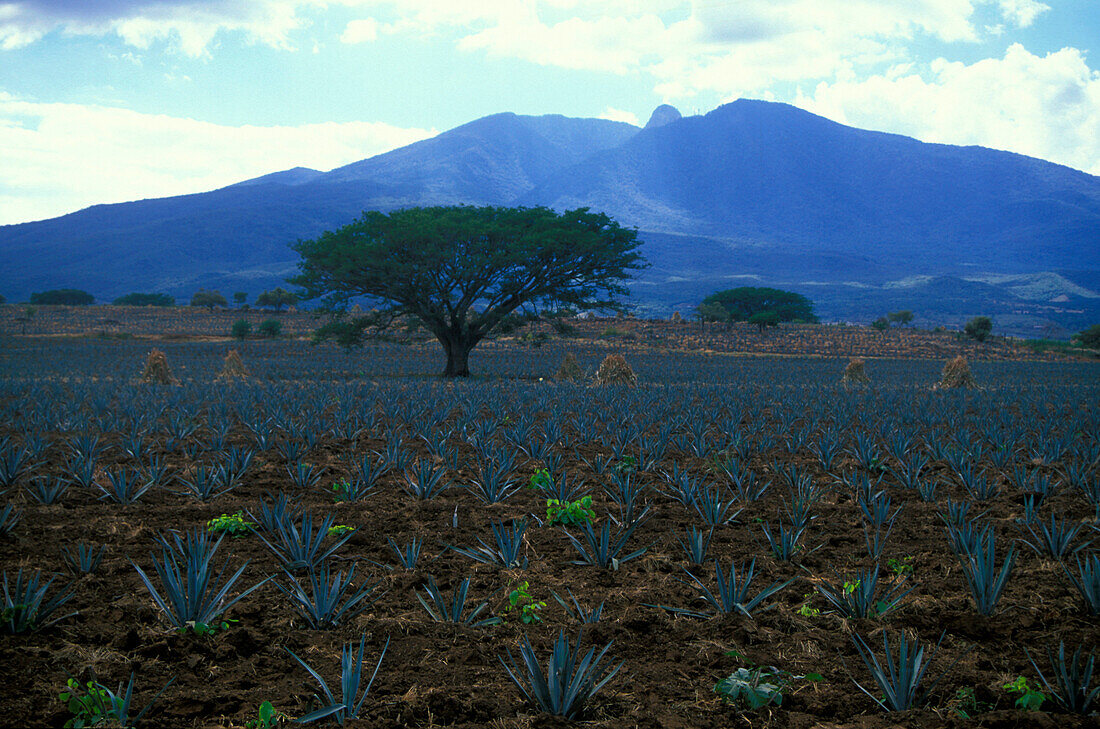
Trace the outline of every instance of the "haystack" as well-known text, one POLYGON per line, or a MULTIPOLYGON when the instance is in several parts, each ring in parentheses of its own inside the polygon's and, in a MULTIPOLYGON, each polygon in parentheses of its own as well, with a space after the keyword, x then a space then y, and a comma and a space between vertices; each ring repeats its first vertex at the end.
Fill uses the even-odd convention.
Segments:
POLYGON ((617 384, 634 385, 637 381, 635 373, 622 356, 617 354, 609 354, 600 364, 595 377, 596 384, 602 385, 617 384))
POLYGON ((249 372, 236 349, 231 349, 227 354, 224 361, 223 367, 216 379, 220 380, 246 379, 250 376, 249 372))
POLYGON ((870 379, 865 370, 865 362, 864 358, 852 357, 845 369, 840 383, 845 386, 855 386, 869 383, 870 379))
POLYGON ((175 385, 179 384, 179 381, 173 377, 164 352, 157 349, 151 349, 147 356, 143 371, 140 377, 141 382, 154 384, 175 385))
POLYGON ((670 319, 672 323, 682 323, 682 316, 678 311, 674 311, 670 319))
POLYGON ((574 354, 570 352, 565 355, 560 367, 555 376, 556 380, 574 382, 583 379, 584 374, 574 354))
POLYGON ((977 387, 977 383, 971 373, 967 361, 963 356, 959 355, 946 363, 941 376, 941 380, 935 385, 934 389, 968 388, 977 387))

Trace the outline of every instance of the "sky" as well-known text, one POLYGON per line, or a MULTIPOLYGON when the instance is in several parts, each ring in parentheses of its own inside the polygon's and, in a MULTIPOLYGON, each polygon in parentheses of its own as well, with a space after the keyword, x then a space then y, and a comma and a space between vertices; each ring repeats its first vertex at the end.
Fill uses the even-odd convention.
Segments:
POLYGON ((50 218, 96 204, 200 192, 297 165, 325 170, 372 156, 496 112, 598 117, 643 124, 657 104, 670 103, 686 115, 704 113, 740 97, 787 102, 845 124, 912 136, 924 141, 989 147, 1032 155, 1100 176, 1100 0, 150 0, 0 0, 0 225, 50 218))

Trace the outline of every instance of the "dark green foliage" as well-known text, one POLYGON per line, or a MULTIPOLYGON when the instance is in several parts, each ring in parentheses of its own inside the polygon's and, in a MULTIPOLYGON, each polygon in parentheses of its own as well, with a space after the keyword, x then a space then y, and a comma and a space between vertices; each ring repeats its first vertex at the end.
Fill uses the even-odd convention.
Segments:
POLYGON ((544 675, 533 648, 525 634, 519 650, 523 668, 518 666, 510 650, 506 649, 507 659, 497 657, 525 699, 547 714, 563 717, 570 720, 578 719, 583 713, 587 704, 603 686, 615 676, 622 664, 610 669, 599 665, 612 643, 608 643, 597 653, 594 646, 581 657, 582 630, 572 645, 562 630, 556 640, 544 675))
POLYGON ((311 667, 289 649, 284 648, 319 684, 329 704, 296 719, 297 723, 308 723, 331 716, 342 726, 346 720, 358 718, 359 712, 370 690, 389 645, 388 637, 371 677, 360 695, 359 690, 361 682, 366 635, 363 634, 356 654, 353 643, 346 644, 342 647, 340 680, 341 700, 337 701, 328 685, 318 672, 311 667))
POLYGON ((166 307, 175 305, 175 298, 167 294, 159 293, 131 293, 124 296, 117 298, 112 302, 114 305, 137 306, 155 306, 166 307))
POLYGON ((800 294, 767 287, 740 287, 713 293, 704 299, 698 310, 703 318, 710 319, 717 315, 715 305, 725 310, 727 321, 747 321, 759 325, 759 321, 751 321, 754 315, 767 312, 773 313, 777 316, 776 323, 793 321, 812 322, 817 321, 811 300, 800 294))
POLYGON ((248 292, 238 291, 233 294, 233 299, 235 304, 239 306, 245 304, 247 300, 248 296, 248 292))
POLYGON ((224 308, 228 306, 228 302, 223 295, 216 291, 210 291, 200 290, 193 295, 190 302, 190 306, 203 306, 212 309, 216 307, 220 307, 224 308))
POLYGON ((890 321, 885 317, 880 317, 871 322, 871 327, 879 331, 886 331, 889 327, 890 321))
POLYGON ((294 294, 279 287, 273 290, 262 292, 257 298, 255 303, 257 307, 266 308, 273 308, 277 311, 281 310, 284 306, 291 306, 297 303, 298 297, 294 294))
POLYGON ((964 328, 964 333, 970 338, 978 342, 984 342, 988 337, 992 331, 993 322, 991 318, 987 316, 977 316, 968 321, 964 328))
POLYGON ((1100 324, 1095 324, 1073 336, 1073 339, 1083 347, 1091 349, 1100 349, 1100 324))
POLYGON ((29 302, 33 305, 57 305, 80 306, 93 304, 95 300, 92 295, 84 291, 76 289, 59 289, 42 292, 36 292, 31 294, 29 302))
POLYGON ((749 710, 755 710, 771 705, 781 706, 783 699, 783 691, 787 685, 787 675, 775 666, 758 666, 751 668, 739 668, 714 686, 714 692, 722 696, 724 700, 749 710))
POLYGON ((765 329, 777 327, 782 320, 779 312, 773 311, 759 311, 749 316, 747 322, 758 327, 759 331, 763 332, 765 329))
POLYGON ((267 319, 260 323, 257 328, 257 332, 261 337, 268 338, 278 338, 282 333, 282 322, 275 319, 267 319))
POLYGON ((914 318, 914 313, 910 310, 899 310, 901 311, 892 312, 887 314, 887 318, 890 323, 895 323, 903 326, 912 322, 914 318))
POLYGON ((248 320, 240 319, 233 323, 231 330, 231 336, 239 340, 244 340, 252 333, 252 325, 248 320))
POLYGON ((627 293, 622 282, 643 265, 636 232, 623 228, 607 216, 583 208, 559 214, 547 208, 458 207, 405 208, 391 213, 369 212, 350 224, 309 241, 300 241, 293 247, 302 257, 301 274, 291 281, 304 287, 306 298, 325 296, 328 307, 341 316, 352 297, 369 297, 378 308, 375 313, 349 320, 337 318, 331 327, 319 329, 317 338, 333 338, 345 345, 360 344, 367 329, 383 330, 399 319, 414 319, 426 328, 440 341, 448 358, 444 376, 468 376, 468 352, 512 315, 571 307, 580 309, 621 308, 615 297, 627 293))

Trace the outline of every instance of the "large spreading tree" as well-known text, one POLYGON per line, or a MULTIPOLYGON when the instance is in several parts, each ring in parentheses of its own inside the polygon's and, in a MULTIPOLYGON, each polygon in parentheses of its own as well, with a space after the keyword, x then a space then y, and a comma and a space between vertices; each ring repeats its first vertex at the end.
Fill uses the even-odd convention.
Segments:
POLYGON ((546 207, 522 208, 455 206, 401 209, 390 213, 370 212, 343 228, 291 246, 301 255, 300 274, 290 281, 304 288, 303 298, 322 298, 334 319, 317 331, 316 340, 332 339, 345 346, 361 344, 366 336, 401 320, 416 320, 439 340, 446 354, 445 377, 469 376, 468 354, 483 338, 521 315, 531 317, 565 308, 596 310, 623 310, 617 297, 625 294, 630 272, 645 267, 635 230, 624 228, 606 215, 584 208, 558 213, 546 207), (349 317, 346 306, 356 297, 365 297, 375 307, 368 315, 349 317))
POLYGON ((706 297, 697 309, 701 319, 715 321, 743 321, 760 324, 761 315, 766 314, 767 326, 773 326, 780 322, 800 321, 805 322, 816 322, 817 318, 813 312, 813 303, 807 298, 797 293, 766 287, 739 287, 716 292, 706 297), (755 315, 757 320, 751 321, 755 315))

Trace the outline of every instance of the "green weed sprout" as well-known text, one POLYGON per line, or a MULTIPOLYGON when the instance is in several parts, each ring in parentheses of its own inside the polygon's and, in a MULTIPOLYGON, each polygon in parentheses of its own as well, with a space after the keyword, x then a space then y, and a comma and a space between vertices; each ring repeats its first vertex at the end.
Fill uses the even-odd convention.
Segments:
POLYGON ((538 612, 547 606, 544 601, 535 601, 530 594, 528 581, 524 581, 509 593, 508 598, 509 605, 505 608, 506 612, 519 609, 521 617, 521 622, 528 625, 540 623, 542 619, 538 612))
POLYGON ((246 729, 272 729, 289 720, 289 717, 285 714, 276 710, 271 701, 264 700, 259 707, 257 718, 248 721, 245 725, 246 729))
POLYGON ((188 621, 183 628, 178 629, 178 633, 184 633, 190 631, 199 636, 213 636, 219 631, 223 631, 229 629, 231 623, 240 622, 236 619, 226 619, 222 621, 214 623, 206 623, 194 621, 188 621))
POLYGON ((1003 688, 1011 693, 1020 694, 1015 703, 1016 708, 1026 711, 1039 711, 1042 705, 1047 699, 1046 695, 1032 688, 1024 676, 1018 676, 1014 681, 1004 684, 1003 688))
POLYGON ((81 729, 105 725, 129 727, 137 723, 175 680, 173 677, 142 710, 131 718, 130 713, 134 684, 134 674, 131 675, 125 690, 120 682, 117 694, 99 682, 87 682, 82 695, 80 683, 71 677, 67 682, 68 690, 59 694, 59 699, 66 704, 73 717, 64 724, 65 729, 81 729))
POLYGON ((898 577, 902 577, 913 574, 912 556, 907 556, 899 560, 896 558, 888 558, 887 565, 892 572, 898 577))
POLYGON ((550 525, 579 526, 586 523, 590 523, 594 520, 596 515, 592 505, 591 496, 586 496, 574 501, 551 499, 546 500, 546 515, 550 525))
POLYGON ((231 515, 224 514, 208 521, 208 530, 217 534, 227 533, 232 537, 241 537, 246 535, 250 532, 250 528, 255 526, 255 523, 246 521, 243 516, 242 512, 239 511, 231 515))
POLYGON ((329 536, 340 536, 355 531, 355 527, 348 525, 337 524, 329 527, 327 532, 329 536))
POLYGON ((544 468, 542 469, 538 469, 531 477, 528 486, 531 489, 545 490, 552 486, 552 479, 548 470, 544 468))

